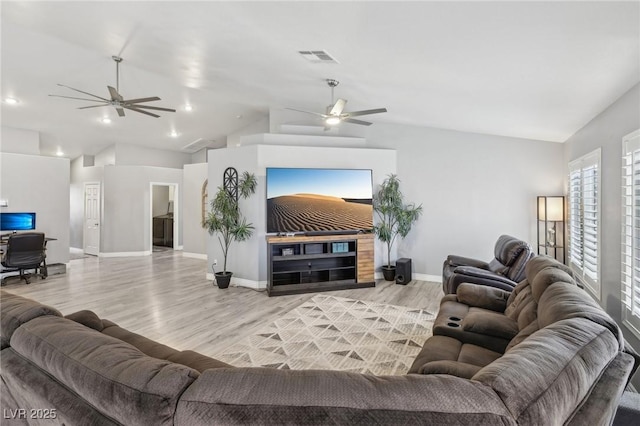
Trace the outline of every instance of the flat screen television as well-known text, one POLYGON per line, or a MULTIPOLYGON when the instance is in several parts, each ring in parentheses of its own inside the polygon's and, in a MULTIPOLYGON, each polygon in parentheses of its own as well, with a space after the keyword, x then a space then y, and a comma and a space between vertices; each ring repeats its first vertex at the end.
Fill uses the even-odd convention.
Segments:
POLYGON ((364 169, 266 168, 267 210, 267 233, 303 233, 307 232, 330 233, 361 231, 371 231, 373 224, 373 199, 372 170, 364 169))
POLYGON ((14 212, 2 212, 0 215, 0 231, 23 231, 36 229, 36 213, 14 212))

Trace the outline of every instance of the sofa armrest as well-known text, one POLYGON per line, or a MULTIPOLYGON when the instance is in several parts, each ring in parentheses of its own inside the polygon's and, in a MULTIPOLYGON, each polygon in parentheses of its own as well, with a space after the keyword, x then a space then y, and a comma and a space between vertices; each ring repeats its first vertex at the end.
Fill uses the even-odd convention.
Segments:
POLYGON ((487 262, 480 260, 461 256, 453 255, 449 255, 447 258, 447 262, 452 266, 471 266, 483 269, 488 269, 489 265, 487 262))
POLYGON ((508 299, 511 293, 507 291, 497 288, 488 286, 469 283, 463 283, 458 286, 456 294, 457 301, 471 307, 477 307, 498 312, 504 312, 506 308, 508 299))
POLYGON ((459 266, 454 269, 452 279, 460 283, 466 282, 471 283, 485 285, 503 289, 503 290, 512 291, 517 284, 505 277, 483 269, 469 266, 459 266))
POLYGON ((462 323, 462 328, 464 331, 507 339, 510 340, 518 334, 519 330, 517 322, 503 315, 491 312, 483 312, 475 311, 469 313, 464 319, 462 323))

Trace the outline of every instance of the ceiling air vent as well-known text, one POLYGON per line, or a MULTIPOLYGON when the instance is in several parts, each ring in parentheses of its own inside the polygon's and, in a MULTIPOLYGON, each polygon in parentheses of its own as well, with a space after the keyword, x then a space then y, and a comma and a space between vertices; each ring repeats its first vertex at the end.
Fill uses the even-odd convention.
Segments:
POLYGON ((338 61, 334 58, 327 52, 323 50, 314 50, 312 51, 299 51, 300 54, 306 59, 311 62, 318 63, 338 63, 338 61))

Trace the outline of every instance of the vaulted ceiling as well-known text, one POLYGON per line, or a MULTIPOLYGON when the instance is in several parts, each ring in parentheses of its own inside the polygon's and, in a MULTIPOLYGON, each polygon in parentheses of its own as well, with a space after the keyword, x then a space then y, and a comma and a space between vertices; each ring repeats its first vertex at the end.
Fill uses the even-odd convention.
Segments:
MULTIPOLYGON (((640 2, 361 2, 268 2, 177 1, 173 2, 17 2, 1 2, 2 96, 18 98, 19 104, 2 103, 2 125, 40 131, 42 154, 51 155, 59 148, 72 158, 82 153, 94 154, 117 141, 176 151, 199 138, 223 145, 227 135, 267 115, 270 108, 292 107, 322 112, 331 99, 325 78, 340 80, 335 96, 348 99, 347 110, 387 107, 388 113, 369 116, 370 121, 440 128, 562 142, 640 80, 640 2), (121 119, 112 107, 77 110, 89 102, 51 97, 47 95, 80 95, 56 84, 60 83, 108 98, 107 85, 116 86, 114 54, 125 58, 120 67, 120 92, 127 98, 158 96, 163 99, 148 105, 176 108, 177 113, 161 113, 158 119, 128 111, 121 119), (326 50, 338 63, 313 63, 298 54, 310 50, 326 50), (108 126, 100 121, 105 115, 113 120, 108 126), (185 112, 186 103, 194 108, 185 112)), ((300 115, 300 120, 314 120, 313 116, 300 115)))

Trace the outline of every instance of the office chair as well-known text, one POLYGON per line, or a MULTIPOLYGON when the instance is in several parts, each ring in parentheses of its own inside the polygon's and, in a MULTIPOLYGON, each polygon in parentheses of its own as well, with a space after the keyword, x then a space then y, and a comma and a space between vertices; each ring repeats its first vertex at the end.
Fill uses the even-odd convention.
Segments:
MULTIPOLYGON (((45 233, 29 232, 11 235, 8 240, 5 253, 0 263, 6 268, 1 272, 14 272, 19 271, 19 278, 25 280, 28 285, 30 281, 31 274, 25 272, 25 270, 34 269, 34 274, 40 275, 41 277, 46 278, 46 274, 42 272, 43 264, 45 261, 45 233)), ((2 279, 3 286, 6 280, 15 276, 9 276, 2 279)))

